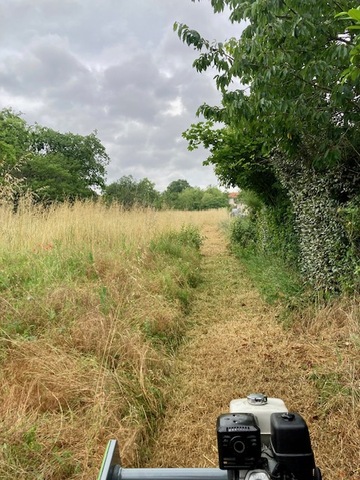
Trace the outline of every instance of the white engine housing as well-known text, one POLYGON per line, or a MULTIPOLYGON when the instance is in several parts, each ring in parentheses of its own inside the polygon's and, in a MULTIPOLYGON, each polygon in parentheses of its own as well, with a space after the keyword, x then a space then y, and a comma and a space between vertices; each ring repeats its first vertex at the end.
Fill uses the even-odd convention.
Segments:
POLYGON ((230 403, 230 413, 250 413, 254 414, 261 431, 262 442, 269 446, 271 432, 270 423, 270 415, 273 413, 287 413, 288 410, 283 400, 278 398, 268 398, 262 394, 251 394, 246 398, 233 399, 230 403))

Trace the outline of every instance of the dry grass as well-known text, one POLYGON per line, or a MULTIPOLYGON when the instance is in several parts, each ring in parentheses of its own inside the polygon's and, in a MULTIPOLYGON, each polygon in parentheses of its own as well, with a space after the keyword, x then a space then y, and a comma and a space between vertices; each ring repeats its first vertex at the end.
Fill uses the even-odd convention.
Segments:
POLYGON ((19 216, 0 208, 1 233, 0 238, 0 307, 1 321, 0 352, 2 388, 0 394, 0 478, 69 479, 95 478, 108 438, 119 439, 124 466, 135 466, 143 463, 149 445, 145 442, 160 426, 162 434, 156 437, 149 466, 212 466, 216 464, 215 417, 227 410, 229 401, 253 391, 262 391, 268 395, 283 398, 289 408, 300 412, 308 422, 317 461, 327 480, 360 479, 359 370, 359 302, 351 298, 318 311, 308 310, 286 332, 279 323, 278 307, 264 304, 238 263, 230 256, 217 226, 226 219, 226 212, 156 212, 144 210, 129 212, 84 203, 43 212, 22 206, 19 216), (149 243, 159 235, 188 224, 198 225, 206 239, 202 248, 204 281, 196 290, 188 317, 169 286, 170 277, 180 284, 180 267, 150 250, 149 243), (187 332, 188 340, 173 357, 160 339, 179 339, 189 322, 196 327, 187 332))
POLYGON ((0 238, 0 307, 1 319, 0 352, 1 370, 0 415, 1 421, 0 478, 72 479, 95 478, 108 440, 115 437, 121 442, 124 465, 138 465, 145 442, 163 408, 164 394, 170 372, 170 356, 160 341, 157 345, 151 335, 180 337, 187 323, 180 303, 164 290, 164 271, 167 282, 178 281, 179 269, 175 264, 168 268, 163 257, 150 252, 149 243, 168 231, 180 231, 184 225, 201 225, 226 219, 226 212, 191 213, 144 210, 128 212, 89 203, 67 205, 44 211, 30 207, 25 200, 16 216, 6 207, 0 208, 1 233, 0 238))
POLYGON ((285 331, 278 322, 278 309, 265 304, 254 290, 241 268, 228 254, 215 231, 204 250, 207 255, 204 270, 206 288, 199 292, 192 312, 198 326, 192 333, 192 340, 183 346, 177 359, 175 381, 171 392, 172 402, 153 450, 150 466, 179 467, 208 467, 217 465, 215 422, 218 415, 227 412, 230 399, 246 396, 250 392, 264 392, 269 396, 283 398, 289 409, 303 414, 309 426, 317 462, 328 480, 360 479, 360 458, 359 335, 359 303, 353 300, 316 312, 304 312, 304 317, 298 319, 293 329, 285 331))
POLYGON ((36 208, 28 204, 26 200, 19 208, 19 215, 13 216, 11 207, 0 207, 0 222, 2 226, 2 235, 0 241, 2 249, 13 251, 34 251, 38 253, 50 250, 59 243, 63 246, 69 248, 75 247, 81 250, 90 247, 94 249, 117 248, 135 250, 148 243, 157 234, 173 229, 180 229, 182 225, 191 223, 200 226, 209 223, 219 222, 227 218, 226 211, 218 210, 198 212, 166 211, 155 211, 151 209, 142 209, 126 211, 115 205, 108 207, 90 202, 81 202, 74 205, 66 204, 48 209, 36 208))

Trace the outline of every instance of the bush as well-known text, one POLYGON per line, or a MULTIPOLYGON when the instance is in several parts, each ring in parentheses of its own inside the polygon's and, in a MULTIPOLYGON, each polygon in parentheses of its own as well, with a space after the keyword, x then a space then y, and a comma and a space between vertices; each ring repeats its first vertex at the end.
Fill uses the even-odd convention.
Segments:
POLYGON ((235 254, 240 258, 247 269, 249 275, 266 301, 272 303, 280 299, 289 305, 294 303, 293 299, 301 295, 303 286, 297 269, 298 249, 297 239, 293 226, 293 218, 291 212, 286 208, 271 209, 262 205, 260 209, 258 203, 254 204, 254 208, 251 208, 248 216, 235 218, 230 224, 230 237, 231 247, 235 254))
POLYGON ((230 225, 230 239, 231 243, 242 249, 256 249, 256 243, 255 239, 256 231, 256 224, 248 217, 237 217, 233 219, 230 225))
POLYGON ((238 248, 255 251, 255 253, 280 256, 286 262, 296 265, 298 257, 298 242, 296 234, 294 230, 294 225, 292 213, 286 208, 271 209, 264 206, 260 209, 252 210, 248 216, 235 218, 230 225, 230 239, 238 248))

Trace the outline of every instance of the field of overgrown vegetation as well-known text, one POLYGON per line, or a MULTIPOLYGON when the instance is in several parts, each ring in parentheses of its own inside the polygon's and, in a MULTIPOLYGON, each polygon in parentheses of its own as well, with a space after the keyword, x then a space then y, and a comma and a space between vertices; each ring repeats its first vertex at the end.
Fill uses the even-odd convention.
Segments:
MULTIPOLYGON (((216 416, 223 395, 225 404, 233 397, 247 394, 253 388, 264 388, 269 396, 285 395, 310 420, 316 456, 328 470, 343 480, 356 477, 358 470, 357 454, 359 442, 359 304, 356 298, 335 300, 320 308, 307 301, 291 276, 276 263, 259 257, 243 258, 244 268, 229 268, 240 261, 226 249, 227 237, 219 233, 216 243, 206 237, 209 227, 214 231, 229 222, 226 210, 195 212, 140 210, 125 211, 117 206, 105 207, 100 203, 82 202, 43 209, 23 202, 15 215, 11 208, 0 208, 0 309, 1 315, 0 360, 1 389, 0 396, 0 477, 6 479, 67 479, 96 478, 108 439, 119 439, 123 466, 142 466, 151 459, 161 420, 173 404, 184 398, 184 391, 176 391, 177 382, 173 367, 184 340, 200 326, 198 341, 203 350, 196 348, 187 360, 193 372, 209 370, 210 382, 207 386, 188 372, 189 401, 195 411, 186 410, 190 423, 188 439, 183 434, 172 453, 168 447, 166 455, 181 462, 180 447, 185 461, 191 461, 192 429, 205 433, 201 424, 196 424, 197 407, 216 416), (234 341, 243 347, 233 351, 227 348, 229 331, 221 326, 226 320, 234 329, 234 341), (212 379, 226 379, 224 368, 233 375, 216 389, 212 379), (204 246, 206 242, 206 255, 213 259, 204 277, 204 246), (242 356, 252 367, 242 371, 242 356), (222 361, 226 350, 230 368, 222 361), (191 313, 201 290, 196 313, 191 313), (258 326, 268 333, 254 332, 258 326), (260 292, 261 302, 254 292, 260 292)), ((212 446, 215 437, 212 425, 207 434, 212 446)))
POLYGON ((70 478, 95 478, 108 438, 123 439, 122 452, 126 464, 138 465, 140 450, 146 443, 164 407, 164 391, 170 374, 170 359, 188 328, 186 316, 194 289, 201 280, 199 247, 202 242, 198 227, 204 222, 218 222, 227 215, 225 211, 203 213, 157 212, 149 210, 123 211, 117 207, 108 208, 90 203, 66 204, 47 210, 37 209, 24 203, 15 216, 11 209, 0 208, 1 235, 0 239, 1 387, 0 400, 0 478, 70 478))

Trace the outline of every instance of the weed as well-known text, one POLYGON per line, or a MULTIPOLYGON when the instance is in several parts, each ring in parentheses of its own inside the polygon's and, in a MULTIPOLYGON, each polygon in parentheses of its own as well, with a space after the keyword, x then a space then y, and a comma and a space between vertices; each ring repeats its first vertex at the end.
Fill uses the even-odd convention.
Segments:
POLYGON ((309 375, 309 379, 314 383, 319 393, 319 402, 322 414, 325 415, 335 408, 341 408, 343 403, 345 402, 347 398, 351 397, 352 392, 350 388, 343 384, 343 380, 341 374, 337 372, 324 372, 314 371, 309 375))
POLYGON ((194 290, 201 281, 200 257, 199 249, 202 241, 199 228, 205 222, 218 223, 220 212, 155 212, 150 210, 122 211, 115 207, 84 202, 72 205, 65 204, 42 211, 24 203, 16 215, 0 210, 3 228, 0 237, 1 378, 0 407, 1 425, 0 478, 53 478, 57 480, 68 478, 95 477, 99 468, 104 447, 109 438, 130 438, 122 450, 124 465, 140 464, 148 443, 164 412, 170 372, 170 359, 182 341, 189 325, 185 313, 190 309, 194 290))
POLYGON ((266 301, 271 304, 280 301, 285 305, 293 303, 293 298, 300 298, 304 291, 303 285, 298 273, 281 260, 273 256, 262 254, 257 254, 251 251, 244 251, 240 249, 234 249, 235 253, 241 261, 246 267, 249 276, 258 290, 266 301))

